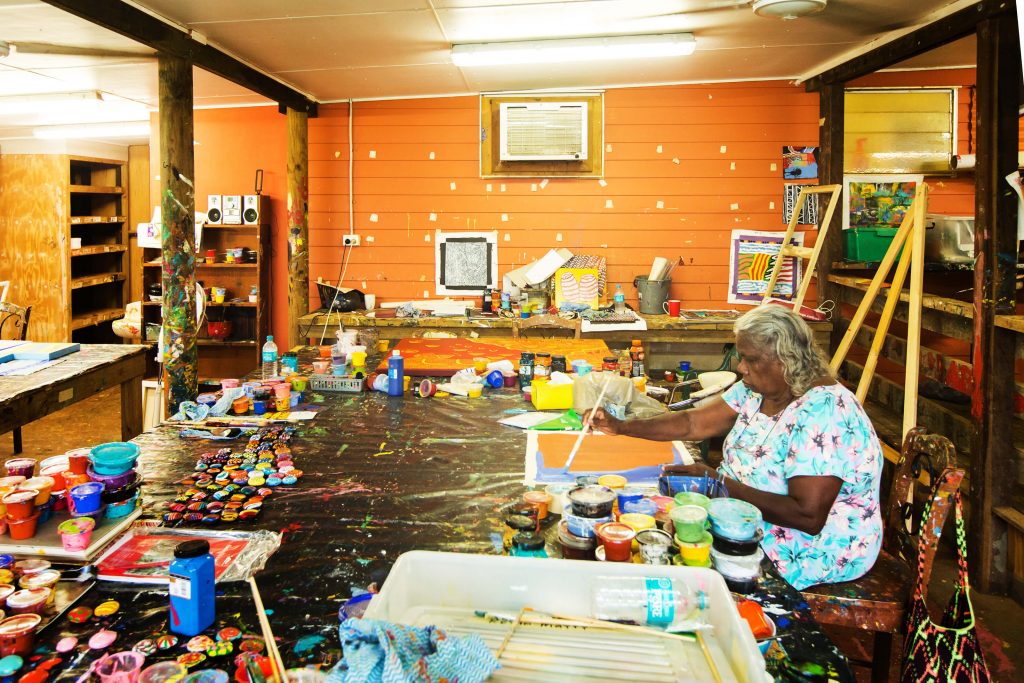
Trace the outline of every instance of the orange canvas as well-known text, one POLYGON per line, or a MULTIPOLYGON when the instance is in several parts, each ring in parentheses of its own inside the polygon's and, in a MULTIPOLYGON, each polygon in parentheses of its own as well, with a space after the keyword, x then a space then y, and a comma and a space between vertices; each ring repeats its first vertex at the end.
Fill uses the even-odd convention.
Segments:
MULTIPOLYGON (((592 435, 585 436, 569 471, 575 473, 624 471, 642 467, 659 466, 677 461, 674 449, 673 442, 659 442, 618 435, 592 435)), ((577 438, 578 433, 543 432, 538 434, 538 449, 541 454, 544 468, 563 468, 577 438)))
MULTIPOLYGON (((577 359, 587 360, 593 367, 600 368, 604 357, 610 354, 605 341, 598 339, 487 338, 476 339, 460 337, 436 339, 418 338, 403 339, 395 345, 404 359, 404 371, 407 376, 450 376, 462 368, 471 367, 475 358, 485 358, 490 362, 508 359, 517 369, 521 352, 545 352, 566 355, 567 363, 577 359)), ((387 359, 385 356, 377 367, 378 372, 387 372, 387 359)))

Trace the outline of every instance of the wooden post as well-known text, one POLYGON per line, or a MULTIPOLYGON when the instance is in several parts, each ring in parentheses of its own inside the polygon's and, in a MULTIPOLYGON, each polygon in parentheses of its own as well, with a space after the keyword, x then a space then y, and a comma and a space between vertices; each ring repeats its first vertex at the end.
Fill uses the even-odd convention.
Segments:
POLYGON ((193 120, 193 91, 192 64, 185 59, 160 55, 158 70, 159 106, 159 126, 162 233, 162 277, 163 365, 168 391, 168 412, 174 414, 182 401, 194 401, 198 393, 195 264, 193 120))
POLYGON ((287 162, 288 265, 289 347, 304 343, 300 334, 299 319, 309 312, 309 260, 308 235, 308 114, 288 108, 287 113, 288 141, 287 162))
MULTIPOLYGON (((819 95, 819 185, 839 184, 843 183, 844 131, 845 122, 844 109, 845 84, 841 82, 831 82, 822 86, 819 95)), ((843 259, 842 211, 836 209, 828 226, 823 224, 820 228, 819 238, 825 239, 820 249, 817 265, 817 302, 821 303, 829 299, 839 304, 839 288, 828 281, 834 262, 843 259)), ((833 326, 830 350, 837 349, 842 334, 839 324, 833 326)), ((841 193, 837 201, 842 202, 841 193)))
POLYGON ((1012 12, 980 22, 977 33, 977 152, 975 210, 974 322, 972 415, 975 427, 970 466, 969 558, 974 587, 986 592, 1004 591, 1007 583, 1007 531, 1005 523, 994 515, 994 509, 1009 502, 1014 476, 1012 429, 1013 422, 1014 340, 1012 332, 994 326, 994 315, 1013 312, 1015 299, 1016 229, 1016 198, 1004 178, 1017 169, 1018 129, 1017 96, 1022 78, 1015 16, 1012 12))

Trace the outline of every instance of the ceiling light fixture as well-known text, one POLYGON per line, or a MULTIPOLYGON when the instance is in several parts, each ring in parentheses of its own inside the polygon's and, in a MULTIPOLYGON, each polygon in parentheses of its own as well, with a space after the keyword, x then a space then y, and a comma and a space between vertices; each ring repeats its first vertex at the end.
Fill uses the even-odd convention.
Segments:
POLYGON ((779 18, 789 20, 798 18, 819 12, 825 9, 828 0, 755 0, 752 6, 753 12, 759 16, 779 18))
POLYGON ((546 64, 599 59, 608 60, 678 56, 692 54, 695 49, 695 40, 692 33, 615 36, 494 43, 458 44, 451 46, 452 62, 458 66, 475 66, 515 64, 546 64))
POLYGON ((14 49, 14 46, 5 41, 0 40, 0 58, 8 57, 14 49))
POLYGON ((0 115, 12 115, 36 113, 43 113, 67 107, 96 103, 104 101, 103 95, 100 91, 90 90, 78 92, 45 93, 20 95, 0 96, 0 115))
POLYGON ((112 123, 61 125, 38 127, 32 130, 33 136, 40 139, 49 139, 130 138, 148 137, 150 133, 150 125, 148 121, 130 121, 112 123))

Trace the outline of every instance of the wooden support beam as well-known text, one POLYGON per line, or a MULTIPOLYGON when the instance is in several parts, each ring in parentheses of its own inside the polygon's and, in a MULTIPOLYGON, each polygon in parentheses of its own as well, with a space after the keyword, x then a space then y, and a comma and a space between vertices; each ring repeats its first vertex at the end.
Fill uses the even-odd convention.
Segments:
POLYGON ((288 266, 289 276, 288 288, 289 316, 289 347, 305 343, 301 337, 299 319, 309 312, 308 184, 308 118, 305 113, 289 109, 287 113, 288 142, 287 159, 288 266))
POLYGON ((153 48, 163 55, 178 57, 290 108, 304 112, 313 117, 317 116, 317 103, 304 94, 214 47, 193 39, 188 32, 120 0, 107 0, 103 3, 92 0, 44 0, 48 4, 153 48))
POLYGON ((174 414, 182 401, 195 401, 198 391, 198 374, 195 267, 193 119, 193 89, 192 64, 180 57, 160 56, 158 71, 159 105, 160 175, 161 181, 163 321, 163 366, 168 389, 168 413, 174 414))
MULTIPOLYGON (((806 81, 807 92, 822 90, 827 84, 842 83, 865 76, 973 33, 981 22, 996 16, 1012 15, 1014 4, 1008 0, 981 0, 976 4, 958 11, 824 72, 806 81)), ((1019 90, 1019 84, 1014 84, 1014 91, 1019 90)))
POLYGON ((1007 524, 993 513, 995 509, 1010 502, 1012 478, 1005 475, 1013 462, 1013 442, 1014 332, 995 326, 995 315, 1014 312, 1017 244, 1015 196, 1003 178, 1017 169, 1018 127, 1018 98, 1005 96, 1018 91, 1021 79, 1021 61, 1015 16, 1012 12, 982 21, 978 26, 977 55, 977 156, 975 202, 974 330, 972 415, 975 431, 971 472, 970 560, 974 585, 985 593, 1007 590, 1007 524))
MULTIPOLYGON (((829 83, 819 92, 819 183, 823 185, 843 184, 844 133, 845 124, 844 103, 844 83, 829 83)), ((819 235, 824 237, 818 254, 817 269, 817 298, 819 304, 825 301, 839 302, 840 291, 830 280, 833 263, 843 259, 843 236, 841 211, 835 211, 829 224, 820 226, 819 235)), ((838 330, 833 327, 829 351, 836 349, 841 338, 838 330)))

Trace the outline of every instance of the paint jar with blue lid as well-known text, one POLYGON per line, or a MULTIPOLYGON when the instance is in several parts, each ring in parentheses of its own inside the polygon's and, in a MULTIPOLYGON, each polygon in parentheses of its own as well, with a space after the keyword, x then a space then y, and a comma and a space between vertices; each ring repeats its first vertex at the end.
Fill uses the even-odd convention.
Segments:
POLYGON ((539 534, 526 532, 521 532, 513 535, 510 553, 511 556, 522 557, 531 557, 546 558, 548 556, 545 550, 545 542, 543 537, 539 534))

